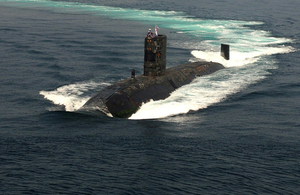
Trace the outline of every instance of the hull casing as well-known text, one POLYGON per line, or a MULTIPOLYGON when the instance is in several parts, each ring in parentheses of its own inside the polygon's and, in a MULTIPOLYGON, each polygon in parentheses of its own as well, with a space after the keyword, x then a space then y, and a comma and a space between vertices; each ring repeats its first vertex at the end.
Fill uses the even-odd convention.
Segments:
POLYGON ((97 110, 106 114, 110 113, 114 117, 128 118, 138 110, 142 104, 150 101, 151 100, 159 100, 167 98, 173 91, 182 86, 188 84, 197 77, 210 74, 224 68, 222 64, 211 62, 195 62, 193 63, 188 63, 173 67, 165 70, 163 74, 159 76, 146 76, 142 75, 120 81, 103 89, 98 93, 87 101, 81 109, 86 110, 97 110))

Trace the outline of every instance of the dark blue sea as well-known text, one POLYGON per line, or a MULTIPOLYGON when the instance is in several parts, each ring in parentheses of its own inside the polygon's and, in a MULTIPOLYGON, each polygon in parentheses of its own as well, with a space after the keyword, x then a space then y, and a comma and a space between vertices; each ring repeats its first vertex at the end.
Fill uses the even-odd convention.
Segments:
POLYGON ((53 1, 49 0, 0 0, 0 191, 2 195, 21 194, 183 194, 300 194, 300 27, 299 0, 272 0, 256 1, 236 0, 166 1, 116 0, 112 1, 90 0, 53 1), (156 24, 159 28, 157 32, 168 36, 167 67, 200 60, 216 61, 224 64, 226 68, 208 76, 197 78, 190 84, 178 89, 167 99, 145 103, 138 112, 128 119, 82 114, 76 112, 86 101, 104 87, 129 77, 133 67, 138 75, 143 73, 144 36, 149 28, 153 29, 156 24), (230 61, 220 58, 220 43, 230 44, 230 61))

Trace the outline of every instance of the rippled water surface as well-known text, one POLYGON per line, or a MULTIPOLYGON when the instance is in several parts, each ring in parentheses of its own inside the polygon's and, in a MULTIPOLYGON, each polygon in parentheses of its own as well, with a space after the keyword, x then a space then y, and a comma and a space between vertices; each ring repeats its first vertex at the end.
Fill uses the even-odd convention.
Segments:
POLYGON ((116 1, 96 1, 0 0, 0 81, 1 85, 0 124, 0 194, 299 194, 300 165, 299 100, 300 93, 299 76, 299 35, 300 30, 298 9, 299 3, 294 0, 253 2, 243 1, 155 1, 147 2, 134 0, 116 1), (160 33, 168 35, 167 66, 171 67, 190 61, 206 60, 223 63, 227 68, 211 75, 195 79, 192 83, 176 90, 168 99, 145 103, 138 112, 129 119, 121 119, 104 116, 83 115, 76 112, 90 97, 105 87, 129 76, 133 67, 138 75, 143 73, 143 40, 148 28, 154 28, 156 23, 160 33), (230 60, 226 61, 219 56, 220 43, 230 44, 230 60))

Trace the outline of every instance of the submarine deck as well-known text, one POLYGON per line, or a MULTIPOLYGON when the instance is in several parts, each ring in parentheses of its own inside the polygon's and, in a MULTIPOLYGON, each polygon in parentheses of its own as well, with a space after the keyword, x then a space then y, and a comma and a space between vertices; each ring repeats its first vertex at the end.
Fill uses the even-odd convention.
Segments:
POLYGON ((210 74, 226 67, 221 64, 213 62, 208 62, 200 61, 202 62, 187 63, 166 69, 165 74, 158 76, 148 76, 140 75, 135 77, 120 81, 102 90, 85 103, 84 108, 95 108, 105 113, 110 112, 113 116, 118 117, 127 118, 137 111, 142 104, 152 100, 157 100, 164 99, 170 96, 170 93, 180 87, 189 83, 197 77, 210 74))

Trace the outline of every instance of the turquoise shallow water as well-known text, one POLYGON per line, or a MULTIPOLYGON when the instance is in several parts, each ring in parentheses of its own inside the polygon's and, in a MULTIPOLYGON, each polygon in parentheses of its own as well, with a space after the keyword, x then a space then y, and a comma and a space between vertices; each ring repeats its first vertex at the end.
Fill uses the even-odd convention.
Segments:
POLYGON ((6 194, 177 194, 297 194, 299 190, 299 99, 299 20, 296 2, 283 3, 279 1, 250 3, 241 1, 219 2, 160 2, 160 6, 152 6, 159 2, 119 1, 110 2, 92 1, 63 2, 59 1, 0 1, 0 65, 1 69, 0 160, 0 192, 6 194), (129 77, 132 68, 136 69, 137 74, 142 74, 143 54, 143 38, 148 28, 154 28, 155 23, 160 27, 159 32, 168 35, 167 67, 171 67, 188 61, 207 60, 222 62, 227 68, 207 77, 200 78, 173 93, 168 99, 145 104, 130 120, 119 119, 103 116, 98 117, 82 115, 75 112, 88 98, 107 85, 129 77), (219 57, 219 46, 223 42, 231 45, 231 61, 226 61, 219 57))

